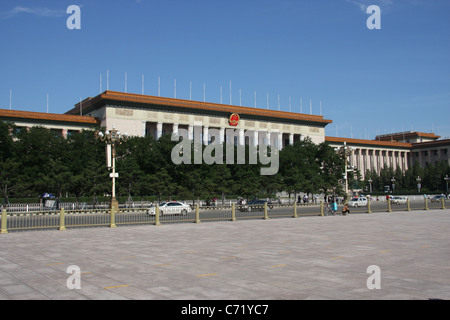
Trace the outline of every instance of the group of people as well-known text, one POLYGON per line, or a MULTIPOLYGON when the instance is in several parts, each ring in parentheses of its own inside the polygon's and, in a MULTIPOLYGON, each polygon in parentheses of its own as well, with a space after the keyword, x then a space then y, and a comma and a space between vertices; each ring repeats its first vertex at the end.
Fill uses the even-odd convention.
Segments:
MULTIPOLYGON (((331 202, 330 200, 327 204, 329 207, 331 203, 331 209, 334 215, 338 210, 336 197, 332 197, 331 202)), ((350 213, 349 206, 347 202, 345 202, 343 207, 342 212, 343 215, 347 215, 350 213)))
MULTIPOLYGON (((309 203, 310 199, 309 201, 309 197, 306 193, 303 197, 303 203, 309 203)), ((315 202, 313 203, 317 203, 318 201, 319 196, 317 194, 315 195, 311 198, 311 201, 315 202)), ((297 203, 299 203, 299 205, 302 201, 302 199, 300 195, 297 198, 297 203)))

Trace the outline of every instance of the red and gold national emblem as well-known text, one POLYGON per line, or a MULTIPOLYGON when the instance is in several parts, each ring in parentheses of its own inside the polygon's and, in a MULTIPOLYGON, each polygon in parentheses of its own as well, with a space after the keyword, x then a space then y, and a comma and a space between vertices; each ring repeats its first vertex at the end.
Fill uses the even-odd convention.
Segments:
POLYGON ((229 121, 229 125, 232 126, 236 126, 238 125, 240 120, 240 116, 238 114, 234 113, 230 116, 229 121))

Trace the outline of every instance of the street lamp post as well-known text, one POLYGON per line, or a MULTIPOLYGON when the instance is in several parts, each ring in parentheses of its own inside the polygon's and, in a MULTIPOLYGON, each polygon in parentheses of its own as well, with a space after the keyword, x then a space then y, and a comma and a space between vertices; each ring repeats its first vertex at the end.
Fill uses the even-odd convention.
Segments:
POLYGON ((373 180, 371 178, 367 181, 369 182, 370 190, 370 194, 372 194, 372 184, 373 180))
POLYGON ((421 185, 420 181, 421 183, 421 179, 419 175, 416 179, 417 183, 418 193, 420 194, 421 185))
POLYGON ((449 181, 450 179, 447 174, 444 178, 444 179, 446 182, 446 191, 448 197, 449 191, 449 181))
POLYGON ((112 179, 112 187, 111 208, 118 209, 118 202, 116 199, 115 184, 115 180, 118 176, 118 173, 116 173, 115 163, 116 151, 116 145, 120 145, 122 142, 126 142, 128 138, 128 133, 122 134, 117 130, 113 126, 113 129, 109 131, 107 130, 104 135, 103 132, 98 132, 97 137, 101 140, 106 142, 107 146, 107 151, 106 153, 108 170, 109 169, 113 170, 110 176, 112 179))
POLYGON ((352 153, 355 148, 348 147, 345 141, 343 146, 338 148, 335 148, 335 152, 336 151, 340 153, 344 156, 345 164, 344 169, 343 178, 345 181, 345 201, 349 201, 348 192, 349 194, 348 185, 347 172, 354 171, 354 167, 348 168, 348 158, 352 153))
POLYGON ((394 177, 391 179, 392 185, 393 195, 395 192, 395 184, 396 180, 394 177))

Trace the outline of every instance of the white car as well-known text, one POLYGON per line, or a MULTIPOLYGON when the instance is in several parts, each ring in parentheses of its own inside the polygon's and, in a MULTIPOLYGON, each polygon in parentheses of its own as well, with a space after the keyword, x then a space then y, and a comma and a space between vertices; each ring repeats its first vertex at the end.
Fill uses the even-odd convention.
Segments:
POLYGON ((396 205, 405 204, 407 203, 407 199, 406 197, 396 196, 392 196, 394 197, 390 197, 390 200, 392 204, 398 204, 396 205))
POLYGON ((367 206, 367 198, 363 197, 358 197, 360 198, 354 198, 349 201, 349 206, 354 207, 367 206))
MULTIPOLYGON (((186 204, 179 202, 175 201, 171 201, 169 202, 161 203, 159 206, 159 213, 162 217, 162 215, 170 214, 174 215, 176 214, 181 215, 185 215, 188 213, 192 212, 192 210, 190 206, 186 204)), ((156 211, 156 207, 151 207, 148 212, 148 214, 153 215, 155 215, 156 211)))

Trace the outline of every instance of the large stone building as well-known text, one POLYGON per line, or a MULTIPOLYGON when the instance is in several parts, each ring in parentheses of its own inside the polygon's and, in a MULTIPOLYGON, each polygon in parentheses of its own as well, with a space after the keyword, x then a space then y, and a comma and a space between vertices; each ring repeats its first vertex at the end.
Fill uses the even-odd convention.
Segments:
POLYGON ((74 108, 66 113, 72 115, 77 115, 81 114, 97 118, 103 127, 110 129, 114 126, 118 130, 128 133, 133 136, 144 136, 151 135, 158 140, 164 134, 176 132, 180 129, 186 129, 189 133, 193 133, 194 127, 202 127, 204 143, 210 142, 209 129, 216 129, 220 131, 222 141, 226 141, 225 130, 231 128, 238 131, 239 143, 245 143, 245 132, 252 131, 253 137, 247 135, 247 139, 257 141, 260 133, 264 133, 267 139, 273 134, 278 137, 274 144, 281 149, 288 144, 292 144, 298 140, 308 137, 315 143, 322 143, 325 139, 325 126, 333 121, 314 115, 309 115, 270 110, 193 101, 107 91, 94 98, 89 98, 77 104, 74 108), (232 115, 239 117, 237 123, 229 123, 232 115))
POLYGON ((288 145, 307 137, 317 144, 324 142, 335 148, 340 148, 345 145, 350 148, 349 165, 355 166, 363 176, 367 170, 374 170, 378 172, 384 167, 400 168, 403 172, 413 165, 416 161, 423 167, 443 160, 450 164, 450 139, 439 140, 440 137, 430 133, 406 132, 378 136, 373 140, 354 139, 337 137, 326 137, 325 127, 332 122, 319 116, 264 109, 159 97, 108 91, 106 91, 95 97, 86 99, 77 104, 64 115, 55 114, 0 110, 0 120, 14 122, 19 128, 40 125, 60 133, 64 136, 75 130, 89 129, 97 130, 103 127, 110 130, 114 127, 122 132, 141 137, 150 135, 157 139, 164 134, 175 133, 184 128, 192 139, 194 128, 201 128, 201 140, 206 144, 211 142, 211 131, 219 132, 219 142, 228 142, 227 129, 234 129, 236 143, 245 144, 271 143, 280 149, 288 145))

